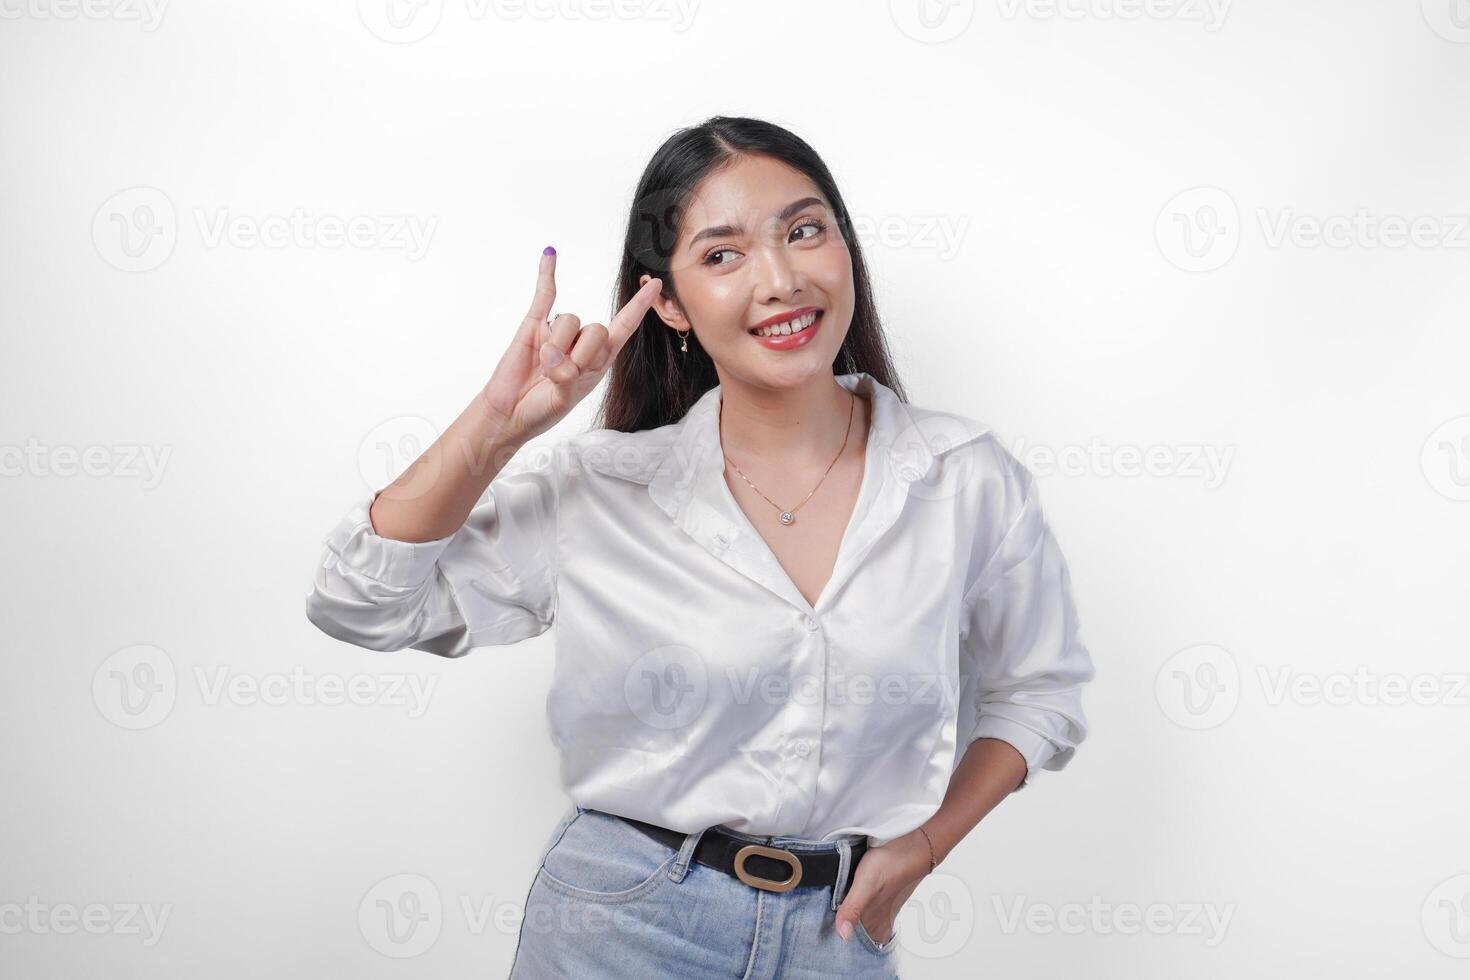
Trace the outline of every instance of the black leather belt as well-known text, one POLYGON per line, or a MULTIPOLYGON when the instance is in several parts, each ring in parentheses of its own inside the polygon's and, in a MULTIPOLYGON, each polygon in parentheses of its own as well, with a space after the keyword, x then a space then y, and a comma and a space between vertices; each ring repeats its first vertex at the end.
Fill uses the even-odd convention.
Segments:
MULTIPOLYGON (((838 851, 805 852, 754 843, 732 836, 717 827, 710 827, 702 834, 692 858, 699 863, 722 871, 756 888, 785 893, 793 888, 831 886, 836 884, 840 857, 838 851)), ((628 817, 618 817, 647 835, 677 850, 682 846, 687 834, 628 817)), ((842 892, 845 895, 860 860, 868 848, 867 838, 851 843, 850 864, 842 892)))

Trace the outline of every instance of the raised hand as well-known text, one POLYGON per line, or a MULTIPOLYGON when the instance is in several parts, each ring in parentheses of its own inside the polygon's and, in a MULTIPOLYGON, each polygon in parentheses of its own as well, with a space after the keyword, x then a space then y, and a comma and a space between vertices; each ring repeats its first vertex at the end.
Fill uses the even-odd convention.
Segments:
POLYGON ((560 313, 551 324, 546 323, 556 297, 555 272, 557 255, 550 247, 541 256, 536 290, 527 315, 483 390, 482 401, 495 422, 512 442, 522 443, 550 429, 595 387, 661 291, 661 279, 650 279, 612 319, 610 327, 595 322, 582 326, 577 315, 560 313))

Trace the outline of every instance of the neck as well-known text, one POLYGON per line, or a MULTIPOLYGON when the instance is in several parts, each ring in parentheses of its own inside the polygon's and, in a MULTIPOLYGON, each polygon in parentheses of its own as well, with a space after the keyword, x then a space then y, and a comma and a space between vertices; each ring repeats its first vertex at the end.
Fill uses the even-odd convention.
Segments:
POLYGON ((860 396, 850 392, 831 375, 825 375, 793 388, 772 389, 753 386, 735 379, 721 378, 720 435, 724 452, 735 461, 776 460, 786 465, 828 464, 851 430, 848 446, 860 441, 864 412, 860 396))

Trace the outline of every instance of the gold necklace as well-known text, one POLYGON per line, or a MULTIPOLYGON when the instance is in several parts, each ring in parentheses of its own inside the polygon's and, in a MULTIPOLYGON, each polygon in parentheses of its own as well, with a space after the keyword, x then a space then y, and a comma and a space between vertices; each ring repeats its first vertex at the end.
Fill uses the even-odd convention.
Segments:
MULTIPOLYGON (((795 522, 795 514, 814 494, 843 453, 850 438, 853 414, 857 397, 850 392, 851 404, 847 431, 842 446, 822 477, 803 501, 789 510, 785 510, 760 491, 739 469, 727 454, 722 453, 736 473, 756 492, 780 511, 780 523, 784 526, 789 526, 795 522)), ((723 402, 721 402, 720 416, 722 416, 723 402)))

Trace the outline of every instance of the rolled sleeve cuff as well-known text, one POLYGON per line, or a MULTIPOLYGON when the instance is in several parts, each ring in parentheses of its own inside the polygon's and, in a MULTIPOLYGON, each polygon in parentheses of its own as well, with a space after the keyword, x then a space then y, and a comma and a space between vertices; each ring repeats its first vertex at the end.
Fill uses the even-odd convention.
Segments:
POLYGON ((370 508, 377 495, 376 491, 359 498, 327 536, 325 544, 342 564, 375 581, 396 589, 415 589, 430 578, 438 560, 452 539, 452 535, 426 542, 408 542, 379 536, 374 530, 370 517, 370 508))
POLYGON ((971 743, 980 738, 994 738, 1007 742, 1022 755, 1026 764, 1026 775, 1016 791, 1031 784, 1036 772, 1056 755, 1057 747, 1052 741, 1028 727, 1010 718, 994 714, 981 714, 970 738, 971 743))

